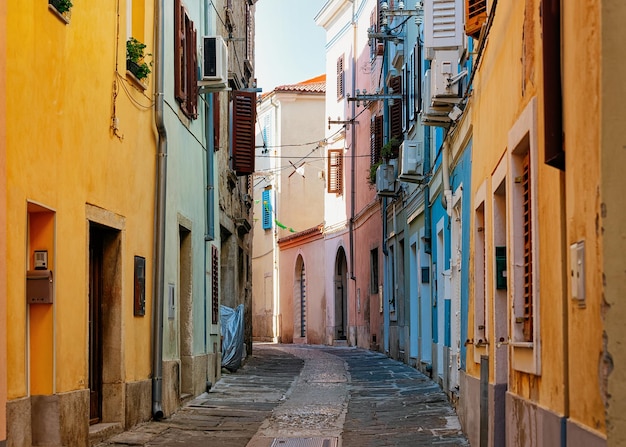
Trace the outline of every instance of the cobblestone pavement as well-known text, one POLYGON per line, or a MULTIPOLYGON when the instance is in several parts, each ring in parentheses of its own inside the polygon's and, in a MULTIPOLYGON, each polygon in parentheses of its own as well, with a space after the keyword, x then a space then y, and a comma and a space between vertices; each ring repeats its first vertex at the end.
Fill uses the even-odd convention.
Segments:
POLYGON ((381 354, 361 349, 287 345, 255 344, 253 354, 238 372, 224 375, 210 391, 193 400, 169 419, 146 423, 111 438, 97 447, 141 446, 146 447, 168 446, 273 447, 306 447, 469 446, 468 442, 461 432, 457 416, 438 385, 414 369, 381 354))

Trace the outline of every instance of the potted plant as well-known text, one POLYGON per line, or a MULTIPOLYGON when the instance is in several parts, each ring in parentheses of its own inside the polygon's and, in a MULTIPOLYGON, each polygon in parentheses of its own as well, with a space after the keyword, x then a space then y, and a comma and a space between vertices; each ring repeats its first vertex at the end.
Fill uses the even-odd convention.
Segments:
POLYGON ((71 1, 72 0, 49 0, 49 4, 53 6, 59 13, 64 14, 69 13, 69 12, 73 5, 71 1))
POLYGON ((151 56, 151 54, 145 54, 146 45, 133 37, 131 37, 126 44, 126 62, 127 70, 129 71, 140 81, 146 78, 151 72, 150 68, 151 64, 145 61, 145 58, 151 56))
POLYGON ((386 160, 397 158, 399 155, 399 150, 401 142, 398 138, 394 137, 386 142, 381 149, 381 157, 386 160))
POLYGON ((52 12, 63 21, 67 24, 69 24, 71 13, 71 9, 73 5, 72 0, 48 0, 48 9, 52 12))

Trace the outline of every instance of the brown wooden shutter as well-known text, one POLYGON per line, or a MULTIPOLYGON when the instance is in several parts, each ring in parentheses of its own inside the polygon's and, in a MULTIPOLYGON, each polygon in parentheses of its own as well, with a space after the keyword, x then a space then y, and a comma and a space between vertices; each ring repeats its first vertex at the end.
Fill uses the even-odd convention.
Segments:
POLYGON ((212 322, 212 324, 218 324, 219 318, 219 261, 218 250, 216 246, 212 246, 211 267, 212 280, 211 283, 212 322))
MULTIPOLYGON (((395 138, 402 142, 403 139, 402 110, 402 100, 394 99, 394 104, 390 108, 390 137, 395 138)), ((399 75, 395 77, 391 78, 389 87, 393 89, 393 94, 402 94, 402 79, 399 75)), ((397 157, 398 153, 393 155, 397 157)))
POLYGON ((179 102, 185 101, 186 99, 184 92, 183 82, 184 70, 185 66, 184 61, 184 51, 185 47, 184 34, 184 19, 185 15, 183 7, 180 0, 174 0, 174 22, 175 20, 174 33, 174 75, 175 97, 179 102))
POLYGON ((523 219, 524 255, 524 291, 523 315, 524 319, 523 328, 524 341, 533 342, 533 281, 532 272, 533 268, 532 257, 532 242, 531 187, 529 155, 528 152, 523 160, 522 171, 522 179, 521 188, 522 186, 523 210, 522 215, 523 219))
POLYGON ((465 33, 475 39, 479 37, 482 27, 486 20, 487 16, 487 0, 465 0, 465 33))
POLYGON ((343 150, 340 149, 328 150, 328 193, 332 193, 341 194, 343 189, 343 150))
POLYGON ((197 110, 198 97, 197 72, 197 33, 191 20, 187 20, 187 24, 186 41, 187 45, 186 49, 187 55, 186 59, 187 63, 186 69, 187 75, 187 99, 187 116, 192 119, 196 119, 198 115, 197 110))
POLYGON ((238 175, 248 175, 253 173, 255 168, 255 134, 256 108, 256 93, 243 91, 235 91, 233 97, 233 142, 232 146, 233 150, 233 168, 238 175))
POLYGON ((565 153, 563 129, 563 110, 561 64, 561 5, 559 0, 541 0, 542 17, 543 77, 544 86, 543 90, 544 114, 544 162, 549 165, 561 170, 565 171, 565 153))
POLYGON ((372 118, 370 132, 371 130, 371 149, 371 158, 370 162, 372 166, 377 163, 381 160, 381 149, 383 145, 383 116, 376 116, 372 118))

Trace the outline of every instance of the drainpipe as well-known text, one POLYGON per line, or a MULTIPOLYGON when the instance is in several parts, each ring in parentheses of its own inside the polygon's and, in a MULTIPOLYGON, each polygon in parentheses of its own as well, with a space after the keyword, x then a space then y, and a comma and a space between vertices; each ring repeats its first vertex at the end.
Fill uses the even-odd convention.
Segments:
POLYGON ((163 89, 163 61, 164 55, 163 20, 164 0, 155 0, 155 97, 155 125, 158 132, 156 186, 155 239, 155 250, 152 335, 152 413, 155 420, 163 418, 162 401, 162 362, 163 328, 164 278, 165 224, 166 199, 167 149, 167 137, 163 115, 164 94, 163 89))
MULTIPOLYGON (((351 204, 349 225, 350 263, 350 278, 356 282, 356 277, 354 273, 355 254, 354 251, 354 227, 356 187, 356 181, 355 177, 356 167, 356 123, 354 120, 356 113, 356 104, 352 100, 351 107, 351 114, 352 118, 351 129, 351 149, 352 153, 351 162, 351 204)), ((357 36, 356 5, 354 0, 351 0, 352 4, 353 49, 352 66, 352 96, 356 97, 356 75, 357 57, 356 53, 357 43, 357 36)))
MULTIPOLYGON (((279 258, 278 235, 278 229, 276 225, 272 225, 272 277, 273 289, 272 293, 273 299, 273 316, 272 320, 273 330, 273 343, 280 343, 282 339, 282 327, 280 323, 281 308, 280 303, 279 258)), ((277 148, 273 148, 272 167, 271 181, 272 187, 272 200, 274 216, 278 215, 279 202, 278 191, 277 191, 281 174, 279 169, 276 169, 276 155, 277 148)), ((274 124, 273 135, 281 139, 276 146, 280 146, 282 156, 282 140, 279 124, 280 112, 279 104, 274 103, 276 90, 270 94, 270 104, 274 109, 274 124)))

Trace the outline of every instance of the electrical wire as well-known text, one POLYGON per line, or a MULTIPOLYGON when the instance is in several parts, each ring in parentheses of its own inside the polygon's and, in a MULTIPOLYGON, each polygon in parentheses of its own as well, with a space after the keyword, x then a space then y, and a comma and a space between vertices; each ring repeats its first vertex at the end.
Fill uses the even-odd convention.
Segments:
POLYGON ((155 102, 143 92, 140 92, 141 95, 150 101, 151 104, 145 105, 136 100, 128 89, 128 85, 130 85, 129 81, 116 70, 116 76, 121 80, 120 84, 130 100, 139 108, 144 110, 148 110, 152 108, 155 102))

